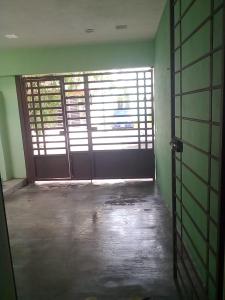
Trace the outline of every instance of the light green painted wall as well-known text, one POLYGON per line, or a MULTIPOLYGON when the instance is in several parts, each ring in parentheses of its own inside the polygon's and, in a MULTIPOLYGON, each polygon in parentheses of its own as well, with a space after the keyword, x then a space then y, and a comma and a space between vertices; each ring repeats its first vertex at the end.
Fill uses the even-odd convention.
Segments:
POLYGON ((170 145, 169 145, 171 134, 171 125, 170 116, 171 112, 170 81, 170 42, 169 19, 169 7, 167 5, 164 11, 155 40, 155 115, 156 137, 155 148, 156 158, 157 178, 162 196, 168 207, 171 207, 171 168, 171 162, 170 145))
POLYGON ((0 52, 0 76, 12 75, 31 74, 58 73, 66 72, 87 71, 108 69, 117 68, 140 67, 145 66, 152 66, 154 62, 154 41, 139 41, 141 42, 112 43, 104 44, 84 45, 80 46, 39 48, 24 49, 2 50, 0 52))
POLYGON ((4 157, 6 173, 6 179, 15 178, 23 178, 26 176, 25 165, 20 124, 18 105, 16 92, 15 77, 6 77, 4 78, 0 78, 0 85, 1 101, 4 106, 5 115, 4 122, 5 123, 4 128, 6 128, 2 130, 3 126, 1 126, 1 130, 2 144, 4 148, 5 155, 4 157), (5 134, 7 130, 8 134, 5 134))
POLYGON ((2 179, 5 180, 10 179, 12 176, 11 163, 11 156, 8 138, 8 130, 6 116, 6 112, 4 100, 2 93, 0 91, 0 171, 2 179))
POLYGON ((0 138, 0 175, 3 181, 7 180, 6 168, 5 161, 4 153, 3 149, 3 145, 1 137, 0 138))

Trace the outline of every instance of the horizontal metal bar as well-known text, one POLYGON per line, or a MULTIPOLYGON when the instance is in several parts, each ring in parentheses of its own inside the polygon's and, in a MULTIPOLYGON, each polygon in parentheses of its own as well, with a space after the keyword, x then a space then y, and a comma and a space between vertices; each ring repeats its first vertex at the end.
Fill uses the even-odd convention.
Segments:
POLYGON ((44 109, 45 110, 55 110, 59 109, 62 110, 62 106, 58 107, 45 107, 35 108, 37 107, 33 108, 28 108, 28 111, 40 111, 41 110, 43 114, 44 109))
MULTIPOLYGON (((146 114, 140 114, 136 113, 138 114, 126 115, 128 114, 120 115, 114 115, 98 116, 92 116, 91 114, 91 119, 102 118, 106 119, 109 118, 115 118, 128 117, 126 118, 133 117, 146 117, 146 114)), ((148 114, 148 117, 152 115, 150 114, 148 114)), ((75 117, 74 119, 76 119, 75 117)))
MULTIPOLYGON (((95 109, 91 108, 90 112, 96 112, 113 111, 119 111, 136 110, 152 110, 152 108, 150 107, 141 107, 141 108, 137 106, 138 107, 128 108, 107 108, 95 109)), ((67 114, 68 113, 72 112, 77 113, 75 112, 80 113, 86 113, 86 110, 67 110, 67 114)), ((73 106, 72 104, 71 106, 73 106)))
POLYGON ((176 216, 177 220, 179 220, 181 226, 189 240, 194 250, 197 255, 198 259, 202 262, 201 263, 207 273, 207 266, 202 257, 201 254, 197 248, 190 234, 182 221, 182 220, 178 214, 176 212, 176 216))
POLYGON ((125 82, 130 82, 134 81, 136 82, 138 80, 151 80, 151 78, 145 78, 147 79, 141 78, 135 78, 133 79, 108 79, 108 80, 106 79, 98 81, 90 80, 88 82, 89 84, 102 83, 111 83, 124 81, 125 82))
POLYGON ((65 128, 61 126, 62 127, 50 128, 45 128, 41 129, 43 128, 31 129, 31 131, 39 131, 54 130, 65 130, 65 128))
POLYGON ((183 139, 180 140, 184 143, 182 144, 184 144, 191 147, 196 150, 202 153, 203 154, 208 155, 206 156, 210 156, 216 160, 219 160, 219 157, 215 157, 217 156, 211 154, 211 153, 204 150, 194 145, 189 142, 188 142, 183 139))
POLYGON ((190 121, 196 122, 209 124, 209 125, 211 124, 216 126, 220 126, 220 123, 218 122, 207 120, 200 119, 187 117, 182 116, 184 117, 178 116, 176 114, 175 118, 178 119, 180 119, 190 121))
MULTIPOLYGON (((40 144, 44 144, 45 145, 49 143, 51 144, 52 143, 65 143, 65 140, 59 141, 45 141, 47 140, 43 141, 45 140, 41 141, 33 141, 32 139, 32 144, 38 144, 36 143, 40 144)), ((35 137, 38 138, 40 138, 40 136, 35 137)), ((58 138, 60 136, 59 134, 58 138)), ((47 137, 45 136, 44 136, 45 138, 47 137)))
POLYGON ((70 147, 78 147, 85 146, 89 147, 88 140, 87 143, 82 143, 84 144, 80 143, 82 144, 72 144, 69 142, 70 147))
POLYGON ((205 214, 207 214, 207 215, 210 220, 214 225, 216 227, 218 227, 218 225, 216 221, 212 218, 210 214, 207 210, 199 201, 192 193, 178 176, 176 176, 176 179, 180 182, 182 186, 186 191, 192 199, 205 214))
MULTIPOLYGON (((103 95, 90 95, 90 98, 94 98, 99 97, 97 98, 102 97, 109 97, 124 96, 136 96, 137 94, 137 93, 125 93, 123 94, 119 94, 103 95)), ((140 95, 146 95, 144 96, 149 95, 152 93, 148 92, 144 93, 140 92, 142 93, 138 93, 140 95)), ((90 100, 91 102, 91 99, 90 100)))
POLYGON ((59 92, 57 93, 45 93, 47 94, 41 93, 36 93, 28 94, 27 92, 27 96, 32 96, 30 97, 34 96, 33 97, 37 96, 35 97, 40 97, 40 98, 44 96, 44 97, 47 96, 61 96, 61 93, 59 92))
MULTIPOLYGON (((177 253, 180 258, 181 263, 186 274, 187 279, 188 278, 190 285, 191 283, 192 289, 192 300, 193 298, 193 293, 194 293, 196 297, 195 299, 198 298, 196 299, 201 300, 196 289, 194 284, 192 280, 192 276, 190 275, 187 267, 179 250, 180 249, 177 249, 177 253)), ((178 266, 177 264, 177 268, 178 270, 178 266)), ((205 300, 207 300, 206 298, 205 300)), ((190 293, 190 290, 189 291, 190 293)))
POLYGON ((209 91, 217 89, 221 89, 223 87, 220 85, 213 85, 215 86, 211 86, 199 89, 189 91, 181 93, 179 93, 175 94, 175 97, 180 96, 182 96, 192 94, 198 93, 202 92, 209 91))
MULTIPOLYGON (((91 101, 90 105, 107 104, 127 103, 145 103, 145 102, 149 103, 149 102, 153 103, 153 98, 149 99, 145 99, 141 100, 137 99, 133 100, 119 100, 118 102, 118 98, 114 98, 116 99, 114 101, 110 100, 112 101, 91 101)), ((84 102, 72 103, 66 103, 66 106, 72 106, 85 105, 85 100, 84 102)), ((66 97, 67 100, 74 99, 80 99, 80 97, 76 97, 72 96, 70 97, 66 97)), ((114 95, 113 95, 113 97, 118 97, 114 95)), ((109 97, 111 98, 112 97, 108 95, 108 97, 109 97)), ((137 96, 137 94, 133 94, 136 96, 137 96)), ((84 97, 81 98, 84 99, 84 97)))
MULTIPOLYGON (((143 110, 147 111, 145 110, 152 110, 152 108, 150 107, 138 107, 138 104, 137 107, 123 108, 107 108, 95 109, 91 108, 91 112, 97 112, 112 111, 123 111, 136 110, 138 111, 143 110)), ((149 117, 149 112, 148 115, 149 117)))
MULTIPOLYGON (((115 101, 111 101, 99 102, 92 102, 90 103, 92 107, 92 105, 106 104, 104 105, 109 104, 117 104, 119 102, 123 104, 126 103, 143 103, 144 105, 145 101, 147 103, 153 103, 153 99, 137 100, 139 99, 131 100, 126 100, 118 101, 118 99, 115 99, 115 101)), ((139 108, 143 108, 145 107, 141 107, 139 108)), ((91 109, 92 111, 92 108, 91 109)))
POLYGON ((198 174, 189 166, 178 158, 176 156, 176 160, 177 160, 184 166, 193 174, 201 181, 213 191, 218 194, 218 191, 210 185, 209 186, 208 182, 204 179, 198 174))
MULTIPOLYGON (((130 82, 134 81, 136 82, 138 80, 144 80, 146 83, 146 80, 151 80, 151 78, 139 78, 127 79, 123 78, 125 79, 110 79, 106 80, 108 79, 100 80, 88 80, 88 84, 93 84, 97 83, 95 84, 102 83, 109 83, 122 82, 120 81, 125 82, 130 82)), ((69 85, 80 85, 84 84, 84 81, 72 81, 70 82, 64 82, 64 86, 69 85)))
POLYGON ((48 75, 32 76, 25 76, 27 75, 23 76, 23 77, 26 81, 27 82, 32 82, 36 81, 37 82, 42 81, 46 81, 50 82, 54 80, 58 80, 57 81, 61 79, 61 76, 59 75, 48 75))
POLYGON ((182 277, 182 273, 181 275, 182 271, 181 272, 180 267, 177 263, 177 273, 179 277, 178 281, 180 279, 182 285, 185 291, 185 295, 187 296, 190 291, 191 290, 187 290, 189 289, 187 288, 185 283, 184 282, 184 281, 182 277))
POLYGON ((215 9, 214 9, 212 13, 197 26, 185 39, 181 42, 179 46, 175 48, 174 52, 175 52, 183 46, 189 39, 203 27, 206 23, 210 21, 210 20, 219 10, 223 8, 223 4, 222 4, 219 6, 215 9))
POLYGON ((43 150, 43 151, 46 150, 66 150, 66 147, 61 147, 47 148, 46 147, 40 148, 41 147, 35 148, 33 146, 33 150, 40 150, 38 151, 43 150))
POLYGON ((216 48, 211 51, 208 52, 195 60, 191 62, 186 65, 185 65, 180 69, 176 71, 175 70, 175 74, 177 74, 192 66, 205 59, 209 57, 217 52, 222 50, 223 48, 224 47, 220 46, 216 48))
MULTIPOLYGON (((47 103, 45 104, 52 103, 62 103, 62 100, 61 99, 51 100, 40 100, 40 99, 36 101, 35 100, 33 101, 29 101, 26 103, 31 104, 44 104, 47 103)), ((43 106, 42 108, 44 109, 43 106)))
MULTIPOLYGON (((61 136, 60 132, 59 134, 49 134, 45 135, 45 134, 32 135, 32 138, 36 138, 45 137, 45 138, 50 137, 60 137, 61 136)), ((45 129, 43 130, 40 129, 40 131, 45 131, 45 129)))
MULTIPOLYGON (((139 135, 140 136, 136 135, 137 136, 132 135, 128 135, 126 136, 127 135, 123 136, 99 136, 95 137, 97 136, 92 136, 92 139, 93 141, 97 139, 118 139, 133 138, 143 138, 148 139, 146 138, 150 138, 153 136, 139 135)), ((140 143, 144 143, 147 141, 148 142, 152 142, 152 139, 151 141, 147 140, 149 141, 146 140, 146 141, 140 141, 140 143)))
POLYGON ((56 121, 43 121, 29 122, 31 124, 48 124, 52 123, 59 124, 63 123, 63 120, 59 120, 58 122, 56 121))
MULTIPOLYGON (((105 132, 109 132, 113 131, 111 132, 118 131, 118 132, 125 131, 137 131, 138 129, 139 128, 134 129, 136 128, 113 128, 111 129, 104 129, 96 130, 92 130, 92 132, 99 132, 97 133, 105 132)), ((86 131, 68 131, 72 133, 81 132, 88 132, 86 131)), ((68 127, 73 128, 73 125, 69 125, 68 127)), ((151 128, 147 130, 152 130, 151 128)), ((142 130, 146 130, 144 129, 139 129, 142 130)), ((77 126, 76 124, 75 128, 77 126)), ((84 124, 83 126, 85 126, 84 124)))
POLYGON ((152 144, 152 141, 135 142, 121 142, 105 143, 97 143, 93 141, 92 140, 92 145, 95 146, 100 146, 115 145, 138 145, 136 146, 143 144, 152 144))
MULTIPOLYGON (((186 213, 196 229, 199 234, 204 241, 207 245, 207 246, 211 251, 212 253, 216 258, 217 254, 213 248, 211 247, 210 242, 206 239, 208 238, 204 236, 204 234, 199 227, 195 221, 186 207, 183 202, 183 199, 182 202, 180 198, 177 194, 176 197, 182 207, 186 213)), ((206 213, 205 213, 207 218, 211 217, 210 216, 208 212, 206 213)), ((178 214, 177 212, 176 214, 178 214)))
POLYGON ((27 90, 33 90, 38 89, 36 90, 45 89, 53 89, 58 88, 56 89, 61 89, 61 86, 59 85, 47 86, 49 85, 43 86, 38 86, 40 85, 36 86, 29 86, 31 87, 27 86, 26 89, 27 90))
POLYGON ((30 114, 29 117, 32 118, 36 118, 34 117, 38 118, 36 117, 41 118, 43 119, 45 117, 57 117, 58 116, 63 117, 63 114, 58 113, 56 114, 37 114, 39 115, 35 114, 30 114))
MULTIPOLYGON (((135 86, 125 86, 109 87, 105 87, 93 88, 89 87, 88 90, 90 94, 92 90, 93 91, 104 90, 108 90, 111 91, 109 90, 120 89, 130 89, 128 88, 133 89, 144 88, 147 86, 145 85, 137 85, 135 86)), ((78 92, 85 92, 85 89, 69 89, 71 90, 67 89, 69 90, 65 90, 65 93, 78 92)))
MULTIPOLYGON (((202 290, 205 291, 205 288, 199 274, 198 273, 190 255, 187 250, 184 243, 183 242, 179 232, 177 230, 177 237, 179 238, 183 251, 184 249, 185 254, 188 259, 195 274, 196 278, 201 286, 202 290)), ((205 270, 207 274, 211 277, 213 285, 214 284, 216 284, 216 281, 215 280, 209 271, 207 269, 205 270)), ((179 249, 178 250, 179 252, 179 249)))
MULTIPOLYGON (((192 296, 193 298, 193 292, 197 298, 197 299, 201 300, 199 295, 194 284, 192 280, 192 276, 189 274, 188 267, 187 267, 182 255, 179 250, 180 249, 177 249, 177 253, 180 258, 180 260, 186 274, 186 276, 191 284, 192 286, 193 291, 192 296)), ((194 265, 189 256, 189 263, 191 263, 191 265, 194 271, 195 276, 197 276, 198 280, 203 291, 203 293, 205 293, 204 286, 201 279, 200 278, 197 272, 194 267, 194 265)), ((185 248, 181 240, 182 246, 181 244, 182 249, 185 248)), ((204 300, 208 300, 206 297, 204 300)), ((178 232, 177 233, 178 235, 178 232)))
MULTIPOLYGON (((67 120, 85 120, 88 118, 85 116, 83 117, 73 117, 71 118, 67 117, 67 120)), ((70 112, 67 112, 68 115, 70 112)))
POLYGON ((197 0, 194 0, 191 2, 190 3, 185 10, 181 15, 179 20, 178 20, 174 26, 175 29, 178 25, 178 23, 179 25, 186 14, 187 14, 190 9, 196 1, 197 0))
MULTIPOLYGON (((101 126, 108 125, 123 124, 130 124, 139 123, 140 125, 143 124, 147 124, 145 125, 150 124, 152 124, 152 121, 148 121, 147 123, 144 121, 139 122, 137 121, 129 122, 123 121, 119 122, 116 121, 114 122, 97 123, 93 123, 93 122, 90 124, 95 125, 103 125, 101 126)), ((153 128, 148 128, 151 129, 153 128)), ((79 124, 78 126, 80 126, 79 124)))
MULTIPOLYGON (((139 138, 137 137, 148 138, 153 136, 139 135, 125 135, 123 136, 92 136, 92 140, 99 139, 112 139, 116 138, 116 139, 133 138, 139 138)), ((75 140, 86 139, 89 137, 76 137, 70 138, 69 136, 69 140, 75 140)), ((145 143, 145 141, 141 142, 140 140, 140 143, 145 143)), ((148 141, 151 142, 153 141, 148 141)), ((93 134, 93 131, 92 132, 93 134)), ((47 144, 47 141, 46 142, 47 144)))

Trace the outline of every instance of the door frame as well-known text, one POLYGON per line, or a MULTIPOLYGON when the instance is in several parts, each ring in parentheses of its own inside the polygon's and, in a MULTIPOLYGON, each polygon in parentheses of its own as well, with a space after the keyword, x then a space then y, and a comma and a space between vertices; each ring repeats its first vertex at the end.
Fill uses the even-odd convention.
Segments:
POLYGON ((27 106, 24 104, 25 92, 23 86, 22 76, 18 75, 15 78, 16 87, 18 103, 20 119, 21 128, 23 145, 25 160, 25 161, 27 180, 28 183, 34 183, 35 179, 35 169, 33 157, 32 152, 33 151, 32 146, 32 142, 30 133, 26 125, 24 125, 29 123, 27 106))
MULTIPOLYGON (((36 76, 37 80, 46 80, 50 79, 59 81, 60 92, 56 92, 61 94, 62 100, 61 100, 63 123, 65 135, 65 145, 67 160, 69 168, 69 177, 65 178, 43 178, 44 181, 51 180, 89 180, 96 179, 119 178, 145 178, 150 177, 154 179, 154 171, 155 167, 154 156, 154 110, 153 77, 154 75, 153 68, 149 67, 147 68, 115 71, 93 72, 78 74, 60 74, 52 75, 36 76), (93 83, 113 81, 109 79, 97 79, 100 81, 95 81, 95 79, 89 79, 89 76, 98 75, 109 76, 107 75, 119 74, 120 81, 133 80, 137 90, 137 100, 131 99, 132 103, 137 102, 137 112, 138 128, 136 129, 138 132, 138 149, 130 150, 131 149, 113 150, 115 153, 114 158, 115 164, 108 165, 109 171, 109 176, 103 172, 99 172, 99 167, 101 164, 100 154, 104 152, 109 154, 111 150, 104 150, 93 149, 94 144, 91 113, 100 109, 91 108, 91 91, 101 89, 92 87, 89 82, 93 83), (70 126, 68 120, 72 118, 67 115, 69 111, 69 106, 75 104, 68 104, 67 99, 65 85, 69 83, 64 79, 71 76, 82 76, 84 85, 83 89, 84 93, 82 97, 85 102, 86 121, 88 140, 88 151, 71 151, 70 149, 69 126, 70 126), (78 158, 85 160, 86 170, 91 173, 84 178, 79 177, 80 172, 75 176, 74 167, 76 163, 80 164, 75 157, 76 152, 78 158), (143 170, 134 164, 133 169, 129 167, 130 163, 126 164, 127 159, 122 160, 122 158, 126 150, 128 153, 127 158, 130 157, 132 150, 134 155, 134 162, 139 159, 143 170), (116 166, 119 167, 121 158, 122 162, 125 167, 122 169, 130 169, 131 174, 126 175, 124 171, 120 174, 116 175, 116 166), (143 157, 147 157, 150 162, 148 166, 150 171, 147 173, 146 164, 138 153, 138 151, 143 153, 143 157), (130 77, 133 79, 123 79, 124 74, 128 73, 134 73, 136 77, 130 77), (151 122, 147 118, 149 109, 150 110, 151 122), (143 77, 139 77, 139 72, 143 72, 143 77), (145 95, 143 100, 140 95, 141 93, 145 95), (139 107, 139 100, 144 106, 139 107), (152 127, 148 128, 149 121, 152 125, 152 127), (152 137, 151 142, 148 140, 148 136, 152 137), (134 172, 134 168, 138 169, 137 174, 134 172), (144 130, 139 124, 145 125, 144 130), (151 91, 147 91, 148 85, 151 89, 151 91), (141 92, 139 90, 140 86, 144 90, 141 92), (152 144, 152 148, 149 148, 149 143, 152 144), (150 98, 145 97, 150 93, 150 98), (148 106, 148 101, 150 102, 151 106, 148 106), (145 130, 145 134, 141 132, 145 130), (141 139, 145 137, 145 141, 141 139), (109 177, 111 173, 113 177, 109 177), (150 135, 149 130, 152 132, 150 135), (149 81, 152 83, 147 83, 149 81), (141 112, 143 110, 146 112, 141 112)), ((29 113, 26 99, 25 80, 22 76, 16 76, 16 83, 20 116, 25 157, 28 182, 32 183, 36 180, 42 180, 42 179, 36 179, 36 175, 38 166, 43 164, 43 160, 41 156, 37 156, 37 161, 34 159, 31 133, 29 125, 29 113)), ((103 90, 108 89, 115 89, 116 87, 103 87, 103 90)), ((111 96, 116 97, 111 91, 107 97, 111 96)), ((126 144, 122 140, 116 143, 126 144)), ((106 100, 96 100, 102 103, 106 100)), ((116 100, 107 100, 109 103, 116 100)), ((97 120, 96 117, 95 115, 92 120, 97 120)), ((125 84, 124 88, 130 88, 125 84)), ((120 84, 117 88, 123 88, 120 84)), ((39 84, 37 82, 37 88, 39 88, 39 84)), ((108 128, 104 133, 107 134, 108 128)), ((27 80, 32 79, 30 76, 27 80)), ((115 82, 119 82, 118 78, 115 82)), ((128 103, 127 99, 124 103, 128 103)), ((113 110, 115 108, 109 108, 109 109, 113 110)), ((132 144, 128 140, 128 144, 132 144)), ((106 157, 103 158, 103 162, 106 158, 106 157)), ((104 130, 100 128, 99 131, 104 130)))
POLYGON ((0 266, 2 269, 0 270, 4 275, 5 280, 1 279, 5 289, 4 290, 0 289, 2 294, 4 291, 4 296, 10 296, 10 300, 17 300, 18 298, 16 284, 14 269, 10 244, 9 234, 7 221, 5 205, 4 200, 3 189, 1 177, 1 173, 0 175, 0 214, 1 218, 0 222, 1 224, 0 228, 1 240, 4 244, 2 245, 5 247, 2 247, 3 251, 1 254, 3 257, 2 262, 4 262, 4 264, 0 266), (8 288, 9 290, 10 288, 10 294, 9 292, 8 288))

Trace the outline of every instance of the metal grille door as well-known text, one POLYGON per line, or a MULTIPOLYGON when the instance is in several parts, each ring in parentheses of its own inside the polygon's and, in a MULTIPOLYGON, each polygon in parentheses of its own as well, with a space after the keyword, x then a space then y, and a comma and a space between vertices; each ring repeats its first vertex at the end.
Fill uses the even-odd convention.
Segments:
POLYGON ((65 119, 63 98, 62 97, 62 88, 61 79, 49 76, 47 79, 40 79, 34 78, 26 79, 25 83, 26 107, 28 115, 28 128, 32 146, 33 162, 35 175, 33 176, 37 179, 56 178, 70 178, 67 142, 67 131, 65 119))
POLYGON ((224 237, 221 241, 222 220, 220 178, 222 157, 220 152, 221 142, 223 99, 224 84, 223 79, 224 35, 223 31, 224 17, 224 1, 202 0, 185 1, 181 0, 171 0, 170 4, 171 10, 171 50, 172 72, 172 141, 173 173, 173 206, 174 240, 174 274, 178 281, 185 299, 222 299, 223 257, 224 253, 221 254, 221 247, 224 237))
POLYGON ((153 115, 153 69, 123 70, 105 72, 79 73, 55 76, 35 77, 22 77, 22 82, 24 94, 23 109, 24 121, 28 139, 30 136, 32 152, 29 156, 31 166, 33 162, 34 179, 47 179, 60 178, 83 179, 126 178, 154 178, 154 137, 153 126, 154 122, 153 115))

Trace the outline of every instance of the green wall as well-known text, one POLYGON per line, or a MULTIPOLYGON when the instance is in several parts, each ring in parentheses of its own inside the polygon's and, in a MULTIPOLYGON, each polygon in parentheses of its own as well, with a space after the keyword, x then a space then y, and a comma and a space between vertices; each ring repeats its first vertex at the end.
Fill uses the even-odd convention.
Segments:
POLYGON ((8 129, 6 117, 6 112, 4 98, 1 92, 0 94, 0 166, 1 176, 3 180, 6 180, 12 177, 11 163, 11 159, 9 143, 8 136, 8 129))
POLYGON ((4 180, 14 178, 22 178, 26 177, 25 165, 23 149, 21 130, 17 98, 16 92, 15 77, 6 77, 4 78, 0 78, 0 98, 1 112, 0 119, 1 117, 0 126, 0 138, 2 147, 2 151, 0 150, 3 154, 0 159, 1 165, 1 173, 4 180))
POLYGON ((8 49, 0 51, 0 76, 14 75, 31 74, 62 73, 67 72, 102 70, 116 68, 126 68, 135 67, 152 66, 154 62, 154 41, 140 41, 138 42, 115 43, 84 45, 80 46, 40 48, 20 49, 8 49))
POLYGON ((168 207, 171 207, 171 193, 172 195, 171 186, 171 160, 170 147, 169 143, 171 138, 171 120, 170 115, 171 111, 170 80, 170 42, 169 19, 169 5, 167 4, 163 14, 155 40, 155 116, 156 136, 155 149, 156 157, 157 179, 163 199, 164 199, 168 207))

